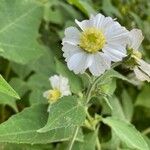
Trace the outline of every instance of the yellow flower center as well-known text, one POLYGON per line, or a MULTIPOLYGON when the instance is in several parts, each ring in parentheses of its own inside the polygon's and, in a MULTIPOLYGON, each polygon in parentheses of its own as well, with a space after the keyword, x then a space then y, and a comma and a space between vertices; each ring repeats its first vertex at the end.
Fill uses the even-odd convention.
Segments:
POLYGON ((134 57, 136 57, 140 59, 142 58, 142 56, 141 52, 137 51, 138 50, 133 50, 132 55, 134 57))
POLYGON ((61 97, 61 93, 58 89, 54 89, 49 91, 49 95, 48 98, 50 103, 55 102, 61 97))
POLYGON ((80 38, 80 42, 79 46, 87 52, 92 53, 94 53, 102 49, 104 45, 106 42, 105 36, 104 35, 99 29, 92 27, 93 28, 88 28, 84 31, 82 33, 80 38))

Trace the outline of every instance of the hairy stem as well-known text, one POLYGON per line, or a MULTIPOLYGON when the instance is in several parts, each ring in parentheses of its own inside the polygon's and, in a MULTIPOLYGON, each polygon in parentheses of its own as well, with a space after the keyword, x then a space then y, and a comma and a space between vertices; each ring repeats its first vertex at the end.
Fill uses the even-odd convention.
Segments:
POLYGON ((97 136, 96 143, 97 150, 101 150, 101 146, 99 140, 99 138, 97 136))
POLYGON ((68 145, 68 150, 72 150, 74 143, 78 133, 79 129, 78 125, 75 129, 75 131, 70 142, 69 147, 68 145))
POLYGON ((87 105, 90 100, 93 89, 94 91, 95 86, 99 80, 103 75, 102 75, 98 77, 92 82, 87 91, 86 102, 85 102, 87 105))
POLYGON ((148 128, 143 131, 142 132, 143 135, 146 135, 150 133, 150 127, 148 128))
MULTIPOLYGON (((95 79, 90 85, 87 91, 87 94, 85 104, 89 104, 88 103, 90 100, 92 91, 94 90, 95 86, 98 82, 109 70, 108 69, 105 73, 95 79)), ((116 62, 118 63, 114 63, 111 68, 114 68, 120 65, 122 63, 120 62, 116 62)))

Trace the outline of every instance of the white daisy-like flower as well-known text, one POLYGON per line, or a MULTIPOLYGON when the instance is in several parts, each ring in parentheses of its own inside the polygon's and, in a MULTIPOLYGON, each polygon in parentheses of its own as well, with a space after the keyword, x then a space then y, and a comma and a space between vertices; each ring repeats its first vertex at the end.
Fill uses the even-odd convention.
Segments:
POLYGON ((130 50, 131 48, 132 52, 131 57, 134 58, 134 59, 136 62, 137 63, 133 69, 135 74, 138 79, 142 81, 146 81, 150 82, 150 64, 146 63, 143 59, 142 61, 142 55, 138 50, 144 38, 142 34, 141 30, 137 29, 132 29, 129 33, 129 42, 128 46, 130 50))
POLYGON ((63 56, 64 56, 67 63, 69 69, 73 71, 77 74, 80 73, 84 73, 86 69, 90 69, 89 70, 94 76, 98 76, 111 67, 111 62, 117 62, 122 60, 122 58, 126 56, 126 48, 128 36, 128 31, 117 22, 113 19, 110 17, 106 17, 101 14, 97 14, 96 16, 91 16, 90 20, 85 20, 80 22, 76 20, 75 21, 77 24, 81 29, 81 31, 80 31, 75 27, 68 27, 65 31, 65 36, 62 41, 63 47, 62 49, 64 53, 63 56))
POLYGON ((72 95, 71 94, 71 93, 68 79, 60 75, 58 76, 59 75, 55 75, 51 77, 50 76, 49 80, 52 87, 53 88, 49 90, 44 92, 43 95, 44 97, 48 99, 49 103, 51 104, 55 102, 60 98, 64 96, 72 95))

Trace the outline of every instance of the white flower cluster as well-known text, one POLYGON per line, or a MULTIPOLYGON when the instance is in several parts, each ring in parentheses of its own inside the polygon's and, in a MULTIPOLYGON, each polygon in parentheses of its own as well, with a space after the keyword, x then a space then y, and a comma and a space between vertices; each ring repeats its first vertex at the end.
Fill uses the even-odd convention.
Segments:
POLYGON ((79 30, 75 27, 68 27, 65 31, 65 36, 62 42, 63 47, 62 49, 64 53, 63 55, 67 63, 69 69, 73 71, 77 74, 79 73, 83 74, 87 68, 94 76, 98 76, 102 74, 107 70, 111 68, 111 63, 120 61, 127 56, 127 47, 132 48, 133 50, 133 56, 138 64, 134 67, 134 71, 138 79, 143 81, 145 80, 150 81, 150 65, 144 62, 141 58, 136 56, 137 51, 143 39, 143 37, 140 30, 134 29, 129 32, 125 27, 123 27, 116 21, 110 17, 106 17, 101 14, 97 14, 96 16, 91 16, 89 20, 85 20, 81 22, 75 20, 75 21, 81 30, 79 30))
MULTIPOLYGON (((142 60, 142 55, 138 50, 144 38, 140 29, 134 29, 129 32, 125 27, 123 27, 116 21, 110 17, 106 17, 101 14, 97 14, 96 16, 91 16, 89 20, 85 20, 81 22, 74 20, 80 28, 80 31, 75 27, 68 27, 65 31, 65 37, 63 38, 62 45, 63 45, 62 49, 64 53, 63 55, 67 63, 68 68, 73 71, 77 74, 80 73, 84 73, 88 68, 92 75, 96 76, 100 76, 102 74, 107 70, 111 68, 112 61, 113 62, 123 61, 122 60, 129 55, 133 59, 135 63, 133 69, 137 78, 142 81, 150 81, 150 65, 142 60), (130 54, 127 53, 130 48, 130 54)), ((62 76, 54 75, 49 79, 53 90, 49 90, 44 92, 43 96, 49 100, 49 103, 54 103, 60 98, 71 94, 70 88, 69 86, 68 79, 62 76)))

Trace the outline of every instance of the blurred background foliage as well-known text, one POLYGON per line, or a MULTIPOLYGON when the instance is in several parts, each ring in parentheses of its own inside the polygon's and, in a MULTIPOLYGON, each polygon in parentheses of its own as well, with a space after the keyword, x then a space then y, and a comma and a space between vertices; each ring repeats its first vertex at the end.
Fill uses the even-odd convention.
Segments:
MULTIPOLYGON (((61 40, 63 37, 65 28, 72 25, 75 26, 74 19, 82 20, 88 18, 92 14, 101 13, 107 16, 110 16, 117 19, 119 22, 129 30, 133 28, 140 28, 143 32, 145 38, 142 45, 141 49, 144 57, 150 63, 150 1, 148 0, 36 0, 40 2, 43 8, 43 15, 41 21, 39 25, 39 32, 37 36, 37 40, 42 46, 42 51, 37 58, 21 64, 12 60, 5 59, 5 57, 0 57, 0 72, 3 76, 10 84, 19 94, 21 98, 21 101, 1 93, 0 94, 0 121, 1 123, 7 120, 11 116, 22 110, 26 107, 39 103, 48 103, 42 96, 43 91, 49 88, 48 78, 52 75, 56 73, 60 73, 64 75, 69 77, 70 81, 73 81, 71 86, 74 93, 79 93, 83 88, 86 84, 87 80, 82 75, 78 77, 68 70, 64 62, 61 49, 61 40)), ((103 87, 103 89, 110 93, 115 91, 115 93, 119 99, 119 103, 123 106, 124 111, 128 117, 138 130, 148 137, 150 137, 150 85, 147 83, 140 84, 136 86, 119 81, 112 81, 107 87, 103 87)), ((0 149, 11 150, 32 149, 36 150, 41 149, 47 150, 54 146, 50 145, 39 145, 31 146, 27 145, 1 144, 0 149)), ((118 68, 119 72, 128 75, 129 71, 128 70, 124 71, 122 68, 118 68)), ((105 135, 106 128, 102 126, 103 135, 105 135)), ((108 109, 104 107, 101 113, 105 114, 105 109, 108 109)), ((61 149, 58 143, 57 150, 61 149)), ((148 143, 150 144, 150 140, 147 138, 148 143)), ((38 53, 34 55, 38 55, 38 53)))

